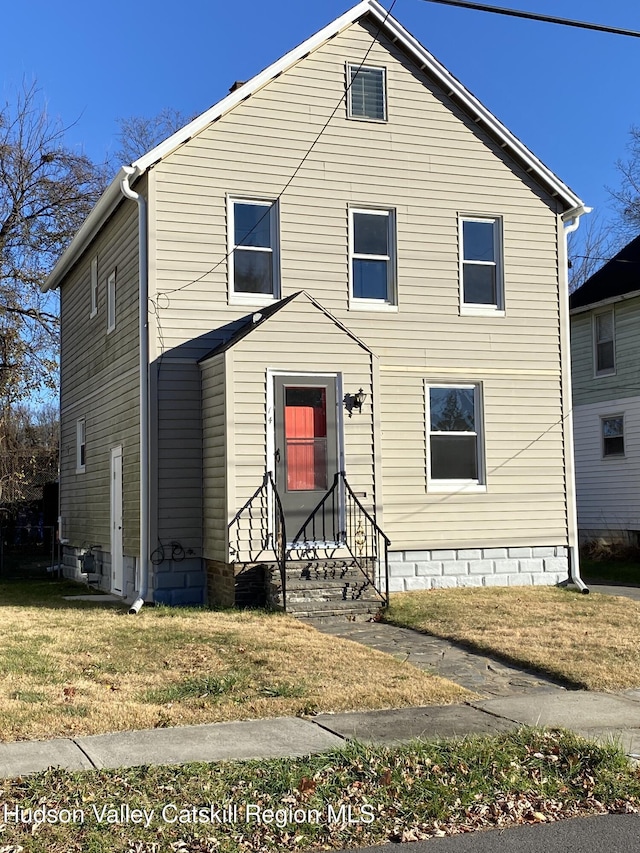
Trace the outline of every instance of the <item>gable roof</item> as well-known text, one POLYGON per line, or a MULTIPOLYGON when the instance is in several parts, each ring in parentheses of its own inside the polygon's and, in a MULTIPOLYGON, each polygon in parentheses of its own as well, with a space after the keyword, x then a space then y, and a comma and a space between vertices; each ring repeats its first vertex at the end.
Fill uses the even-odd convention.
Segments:
POLYGON ((570 295, 570 310, 585 309, 596 304, 600 304, 640 295, 640 235, 627 245, 595 273, 580 287, 570 295))
POLYGON ((412 60, 442 88, 444 92, 496 140, 536 180, 561 202, 566 219, 587 212, 582 200, 547 167, 514 135, 495 116, 376 0, 363 0, 355 6, 232 92, 185 126, 127 167, 122 167, 64 253, 43 286, 43 291, 55 288, 115 208, 123 199, 120 189, 121 181, 128 176, 131 183, 155 164, 170 154, 219 118, 330 39, 367 15, 393 41, 401 46, 412 60))
POLYGON ((230 349, 250 334, 273 316, 278 313, 290 303, 298 299, 306 299, 329 320, 353 340, 356 344, 369 353, 373 354, 371 349, 344 324, 326 309, 313 297, 307 292, 303 290, 295 293, 253 313, 252 315, 245 317, 240 325, 235 321, 216 331, 224 334, 225 327, 229 332, 228 336, 224 339, 209 352, 197 360, 200 364, 215 356, 220 354, 230 349))

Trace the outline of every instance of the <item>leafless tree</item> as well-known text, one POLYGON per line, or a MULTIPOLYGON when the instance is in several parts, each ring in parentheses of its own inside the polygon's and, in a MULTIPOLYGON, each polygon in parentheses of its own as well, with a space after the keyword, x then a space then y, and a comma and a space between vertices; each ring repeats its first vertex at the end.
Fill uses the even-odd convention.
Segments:
POLYGON ((112 166, 117 168, 121 165, 130 164, 192 120, 180 111, 172 108, 164 108, 154 117, 147 117, 137 116, 119 119, 118 123, 119 127, 118 140, 119 146, 114 155, 112 166))
POLYGON ((616 224, 622 242, 626 243, 640 234, 640 126, 634 124, 629 131, 630 137, 627 146, 627 157, 617 161, 616 167, 621 177, 621 183, 617 189, 607 188, 613 199, 618 215, 618 220, 616 224))
POLYGON ((583 217, 578 230, 569 235, 568 249, 569 259, 569 289, 571 293, 578 288, 621 248, 621 242, 619 233, 612 223, 597 213, 592 213, 587 216, 583 217))

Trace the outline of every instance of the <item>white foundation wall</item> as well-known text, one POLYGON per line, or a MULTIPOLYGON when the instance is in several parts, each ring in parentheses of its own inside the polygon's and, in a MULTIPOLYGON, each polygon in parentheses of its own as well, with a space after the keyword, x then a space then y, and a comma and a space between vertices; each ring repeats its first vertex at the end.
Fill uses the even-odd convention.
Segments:
POLYGON ((567 580, 569 572, 568 550, 566 546, 539 546, 525 547, 512 547, 461 549, 440 549, 412 551, 390 551, 389 556, 389 591, 394 592, 463 587, 554 585, 567 580))

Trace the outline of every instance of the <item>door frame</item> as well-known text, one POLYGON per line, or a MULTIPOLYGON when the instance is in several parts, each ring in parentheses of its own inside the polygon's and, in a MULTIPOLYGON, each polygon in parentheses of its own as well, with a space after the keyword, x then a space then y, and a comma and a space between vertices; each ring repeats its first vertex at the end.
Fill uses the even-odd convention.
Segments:
POLYGON ((123 596, 124 578, 123 538, 123 449, 120 445, 110 449, 110 515, 110 540, 111 562, 110 591, 123 596), (118 494, 114 486, 116 466, 115 459, 119 459, 119 475, 120 489, 118 494), (119 508, 119 535, 116 535, 115 526, 117 522, 116 516, 119 508))
MULTIPOLYGON (((266 397, 266 465, 265 470, 275 479, 276 420, 275 415, 275 379, 285 377, 293 380, 297 378, 326 380, 332 378, 335 382, 336 406, 337 451, 338 471, 345 471, 344 425, 343 402, 343 381, 342 372, 338 371, 319 372, 315 371, 299 371, 267 368, 266 397)), ((272 543, 274 538, 274 515, 275 511, 271 491, 269 491, 267 507, 268 517, 268 530, 272 543)), ((344 527, 344 499, 342 486, 339 495, 339 508, 341 527, 344 527)))

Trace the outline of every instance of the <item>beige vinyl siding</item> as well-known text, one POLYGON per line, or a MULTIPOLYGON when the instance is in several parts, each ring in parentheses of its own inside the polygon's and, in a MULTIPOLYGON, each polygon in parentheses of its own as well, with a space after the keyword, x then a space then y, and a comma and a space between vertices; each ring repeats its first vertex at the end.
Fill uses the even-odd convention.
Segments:
POLYGON ((632 530, 640 531, 640 394, 606 401, 577 406, 574 412, 574 424, 578 509, 578 520, 581 531, 594 530, 606 535, 607 531, 632 530), (603 457, 601 420, 605 417, 611 417, 624 415, 624 456, 603 457))
MULTIPOLYGON (((364 341, 380 360, 380 420, 386 532, 396 548, 451 544, 563 544, 567 539, 561 398, 558 257, 558 207, 471 119, 467 117, 389 42, 374 44, 366 62, 387 67, 389 122, 347 121, 343 104, 310 152, 310 148, 344 92, 346 63, 366 56, 376 30, 358 23, 328 42, 155 166, 157 253, 155 259, 158 292, 168 291, 168 307, 160 301, 161 344, 169 354, 203 355, 200 335, 258 308, 227 304, 226 196, 275 199, 305 157, 305 162, 280 201, 281 295, 305 289, 364 341), (484 383, 488 483, 486 495, 429 495, 426 490, 424 380, 442 378, 484 383), (362 310, 348 300, 348 205, 394 209, 397 223, 397 310, 362 310), (460 316, 458 217, 462 215, 498 216, 502 218, 506 317, 460 316), (547 489, 535 478, 542 470, 548 478, 547 489)), ((256 486, 255 474, 265 455, 241 425, 263 398, 264 387, 238 391, 239 450, 247 454, 247 473, 237 472, 237 500, 256 486)), ((280 347, 275 317, 264 325, 266 347, 280 347)), ((332 350, 311 350, 321 369, 330 370, 332 350)), ((243 342, 234 354, 238 370, 251 344, 243 342)), ((300 327, 299 339, 306 342, 309 329, 300 327)))
POLYGON ((599 308, 573 314, 571 320, 572 376, 574 404, 578 406, 626 397, 634 397, 640 394, 640 296, 632 299, 612 303, 599 308), (614 309, 615 335, 615 374, 596 377, 594 367, 593 331, 593 316, 601 311, 614 309))
POLYGON ((110 449, 120 445, 123 449, 123 547, 126 554, 133 556, 139 554, 139 497, 138 310, 138 230, 136 205, 122 203, 61 286, 61 515, 63 519, 62 535, 73 546, 100 545, 102 550, 110 551, 110 449), (84 473, 76 474, 76 422, 80 417, 86 420, 86 467, 84 473), (116 328, 107 335, 107 278, 116 270, 116 328), (98 259, 98 311, 91 319, 90 266, 96 255, 98 259))
POLYGON ((223 562, 227 562, 227 480, 226 476, 227 462, 227 413, 225 387, 225 353, 209 360, 202 365, 202 412, 203 434, 203 510, 204 524, 203 555, 207 558, 223 562))

